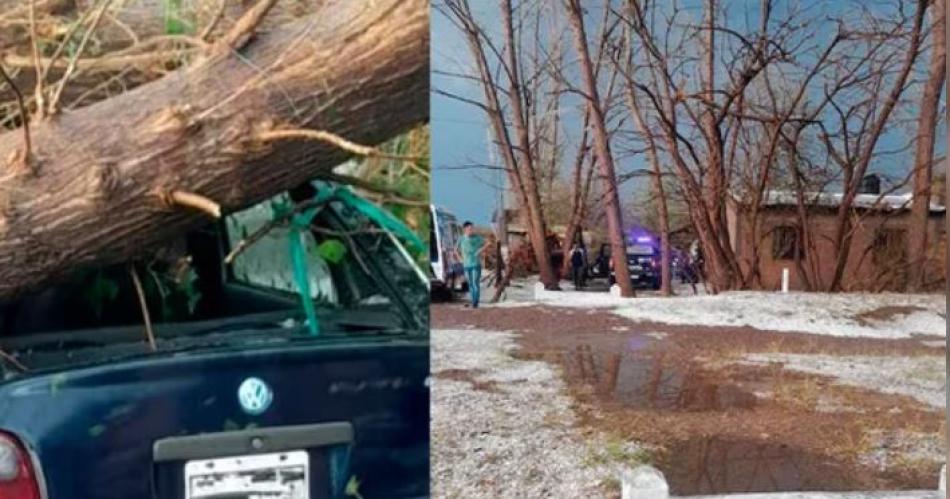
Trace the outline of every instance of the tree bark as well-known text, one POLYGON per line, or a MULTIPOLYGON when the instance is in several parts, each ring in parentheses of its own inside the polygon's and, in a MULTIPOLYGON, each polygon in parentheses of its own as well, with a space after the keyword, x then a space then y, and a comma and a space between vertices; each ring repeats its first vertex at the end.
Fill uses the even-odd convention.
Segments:
POLYGON ((578 53, 584 88, 588 102, 588 111, 593 131, 594 144, 603 179, 605 208, 608 225, 608 233, 611 244, 611 253, 616 279, 620 287, 622 296, 633 297, 634 293, 626 258, 626 239, 624 234, 621 210, 616 180, 616 174, 603 112, 593 68, 587 45, 587 37, 585 32, 581 5, 575 0, 569 0, 568 15, 574 37, 575 46, 578 53))
POLYGON ((212 55, 164 78, 80 110, 32 126, 33 157, 28 169, 9 159, 22 156, 23 137, 19 130, 0 135, 0 160, 7 163, 0 175, 0 300, 63 278, 81 266, 118 263, 145 253, 148 248, 208 222, 208 215, 166 203, 169 191, 196 193, 219 204, 224 213, 239 210, 329 171, 352 154, 320 140, 266 138, 264 134, 275 129, 303 127, 328 131, 361 144, 378 144, 428 119, 429 44, 428 3, 423 0, 342 1, 313 15, 251 39, 238 57, 228 52, 212 55))
POLYGON ((914 187, 910 226, 908 232, 908 252, 909 262, 908 291, 920 291, 923 286, 927 268, 928 233, 927 228, 930 212, 931 193, 934 151, 940 99, 946 74, 946 39, 943 35, 945 30, 945 16, 944 0, 935 0, 932 9, 933 20, 932 25, 933 45, 928 76, 920 101, 913 179, 914 187))
POLYGON ((513 125, 518 148, 519 162, 522 172, 522 180, 527 198, 528 216, 531 222, 528 227, 529 235, 539 270, 539 279, 547 289, 556 289, 560 286, 553 266, 547 239, 547 230, 540 193, 537 171, 533 154, 526 114, 523 106, 524 94, 520 74, 512 17, 512 5, 510 0, 501 0, 501 9, 507 57, 512 127, 513 125))
POLYGON ((668 204, 662 177, 662 169, 655 138, 644 116, 637 97, 635 88, 628 85, 626 89, 626 101, 634 120, 636 127, 646 144, 647 158, 651 166, 653 181, 654 198, 659 217, 661 252, 661 286, 660 291, 662 296, 672 296, 671 277, 671 250, 669 238, 670 230, 668 204))
MULTIPOLYGON (((584 167, 585 160, 588 156, 588 133, 587 129, 588 119, 585 111, 582 135, 574 160, 571 180, 572 194, 570 218, 565 232, 564 245, 566 250, 573 246, 583 220, 582 217, 588 198, 583 179, 584 167)), ((570 275, 571 263, 570 258, 565 257, 562 262, 561 275, 570 275)))

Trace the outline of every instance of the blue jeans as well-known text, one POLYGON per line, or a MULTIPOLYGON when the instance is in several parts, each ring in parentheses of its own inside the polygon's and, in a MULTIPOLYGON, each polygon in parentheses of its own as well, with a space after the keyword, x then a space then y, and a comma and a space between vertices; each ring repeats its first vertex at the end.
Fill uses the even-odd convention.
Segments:
POLYGON ((479 266, 464 267, 465 276, 468 283, 472 306, 477 307, 479 303, 480 295, 480 281, 482 268, 479 266))

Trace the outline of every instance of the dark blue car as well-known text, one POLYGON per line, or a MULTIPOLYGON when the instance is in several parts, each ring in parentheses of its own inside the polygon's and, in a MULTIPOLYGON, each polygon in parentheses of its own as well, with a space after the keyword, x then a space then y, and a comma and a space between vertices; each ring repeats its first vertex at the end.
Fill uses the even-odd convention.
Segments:
POLYGON ((9 499, 190 499, 270 497, 286 499, 427 497, 429 493, 428 293, 425 278, 398 240, 346 204, 332 202, 321 207, 308 229, 297 233, 283 225, 261 235, 262 228, 274 219, 274 205, 268 201, 193 232, 133 264, 77 272, 70 280, 0 305, 0 498, 9 499), (316 321, 309 320, 300 296, 300 269, 288 250, 294 237, 306 251, 308 284, 316 321), (153 325, 153 348, 144 328, 140 298, 144 299, 153 325), (232 259, 225 258, 241 241, 258 240, 232 259))

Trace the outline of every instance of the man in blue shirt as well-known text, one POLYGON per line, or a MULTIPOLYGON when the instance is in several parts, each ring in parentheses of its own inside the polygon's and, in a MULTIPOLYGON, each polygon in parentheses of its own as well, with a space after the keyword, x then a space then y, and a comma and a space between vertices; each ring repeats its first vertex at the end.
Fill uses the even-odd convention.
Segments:
POLYGON ((482 265, 482 254, 487 247, 487 243, 483 237, 474 233, 474 227, 471 221, 466 221, 463 225, 463 235, 459 240, 456 249, 456 254, 462 261, 473 308, 478 308, 480 295, 480 284, 482 265))

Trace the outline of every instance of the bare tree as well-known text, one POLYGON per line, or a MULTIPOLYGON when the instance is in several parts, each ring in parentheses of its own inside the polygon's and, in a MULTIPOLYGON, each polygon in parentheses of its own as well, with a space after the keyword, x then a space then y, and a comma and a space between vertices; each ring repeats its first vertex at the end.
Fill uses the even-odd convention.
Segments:
MULTIPOLYGON (((854 200, 870 164, 881 154, 878 146, 906 87, 921 44, 921 21, 929 0, 915 1, 914 16, 875 15, 868 9, 847 22, 842 18, 807 18, 801 8, 773 9, 772 0, 760 0, 757 24, 747 29, 733 27, 715 0, 704 0, 702 19, 694 23, 678 4, 662 4, 649 0, 628 0, 620 17, 635 35, 635 62, 627 65, 625 77, 644 119, 656 123, 655 131, 638 127, 641 136, 656 137, 654 148, 668 161, 686 203, 707 264, 707 273, 713 290, 763 286, 760 273, 761 245, 770 235, 760 227, 762 208, 781 173, 799 199, 800 245, 814 244, 808 223, 813 183, 801 166, 821 163, 799 146, 817 139, 837 170, 835 180, 844 190, 837 214, 834 276, 823 287, 838 290, 849 255, 853 229, 854 200), (734 229, 725 219, 730 202, 739 206, 752 248, 740 257, 733 248, 734 229), (817 31, 835 29, 829 37, 817 31)), ((820 277, 816 269, 806 269, 806 262, 797 262, 800 274, 820 277)), ((895 11, 905 13, 902 0, 895 11)))
MULTIPOLYGON (((548 229, 541 196, 540 170, 543 165, 535 155, 528 111, 535 102, 525 87, 522 70, 524 64, 521 45, 515 31, 511 0, 500 0, 499 5, 502 21, 502 47, 498 47, 477 20, 467 0, 447 0, 438 8, 463 34, 475 63, 475 76, 483 92, 484 103, 461 97, 465 101, 478 107, 485 112, 490 124, 510 182, 525 216, 528 235, 540 274, 540 280, 548 289, 557 289, 558 282, 547 241, 548 229), (501 76, 497 76, 491 71, 491 60, 500 68, 501 76), (510 107, 510 112, 505 112, 504 102, 510 107)), ((460 97, 435 90, 454 99, 460 97)))
POLYGON ((587 37, 585 29, 582 8, 578 0, 568 0, 566 6, 580 63, 580 68, 597 158, 600 169, 604 191, 605 210, 608 226, 608 234, 611 246, 611 253, 616 279, 620 287, 622 296, 635 296, 626 259, 626 244, 617 185, 617 179, 604 112, 589 50, 587 37))
MULTIPOLYGON (((654 132, 648 122, 642 109, 636 86, 628 83, 625 87, 625 101, 641 138, 646 144, 646 150, 647 160, 651 168, 651 173, 653 188, 653 198, 659 218, 659 228, 661 248, 661 296, 672 296, 671 277, 671 257, 669 212, 666 191, 663 181, 663 171, 659 149, 654 132)), ((633 48, 632 35, 629 29, 624 29, 625 55, 622 62, 626 65, 621 71, 628 78, 632 78, 635 72, 633 67, 634 61, 632 53, 633 48)), ((615 61, 619 67, 620 61, 615 61)))
MULTIPOLYGON (((903 56, 896 58, 899 62, 895 77, 891 78, 894 57, 884 57, 881 62, 866 70, 857 80, 866 90, 867 97, 844 104, 834 99, 831 104, 838 115, 838 129, 829 133, 825 124, 821 123, 823 131, 820 135, 832 159, 842 171, 842 195, 837 207, 836 226, 833 237, 835 269, 827 288, 832 291, 840 290, 850 255, 854 232, 854 227, 852 219, 854 203, 871 162, 876 156, 878 144, 887 126, 893 112, 906 88, 921 46, 924 20, 930 0, 917 0, 909 31, 905 36, 908 40, 907 46, 901 49, 903 56), (850 129, 856 122, 858 127, 857 133, 850 129)), ((881 40, 868 51, 887 45, 905 29, 904 20, 898 20, 891 29, 883 32, 856 33, 852 35, 881 40)))
POLYGON ((917 291, 922 288, 927 266, 928 232, 933 174, 934 151, 940 99, 946 77, 946 44, 945 29, 946 17, 945 0, 935 0, 931 10, 932 24, 932 51, 928 74, 920 101, 913 175, 914 188, 911 212, 912 222, 908 229, 908 259, 909 263, 908 290, 917 291))
POLYGON ((647 97, 651 112, 660 124, 662 142, 678 179, 709 268, 707 273, 714 291, 743 286, 744 280, 739 264, 730 244, 725 212, 729 180, 724 129, 735 120, 734 111, 748 85, 773 61, 785 57, 785 50, 766 30, 771 13, 770 2, 764 1, 761 9, 760 31, 751 38, 735 31, 721 27, 716 21, 716 3, 712 0, 704 1, 704 21, 701 26, 692 26, 672 44, 670 32, 680 25, 682 12, 674 3, 669 13, 651 13, 657 6, 648 1, 627 0, 624 20, 636 35, 643 49, 645 77, 631 76, 627 81, 647 97), (728 69, 731 79, 721 87, 717 87, 716 66, 719 57, 716 53, 715 34, 722 31, 740 40, 739 48, 731 55, 728 69), (687 43, 695 33, 701 34, 700 49, 704 55, 699 62, 679 61, 688 50, 687 43), (676 79, 693 70, 700 72, 699 88, 691 93, 687 91, 685 79, 676 79), (697 137, 687 137, 689 127, 697 131, 697 137), (693 146, 694 141, 705 145, 704 152, 693 146), (655 26, 660 18, 665 26, 655 26))
MULTIPOLYGON (((592 181, 596 162, 596 155, 591 153, 590 136, 590 112, 585 99, 583 106, 583 119, 581 127, 581 136, 571 169, 571 207, 564 239, 569 247, 583 230, 584 222, 589 210, 592 181)), ((595 80, 599 77, 603 59, 610 46, 610 34, 612 27, 609 9, 604 9, 597 38, 597 51, 593 66, 595 80)), ((570 81, 561 63, 553 68, 557 71, 554 76, 559 85, 559 89, 583 94, 570 81)), ((611 82, 607 90, 604 102, 609 101, 615 80, 611 74, 611 82)), ((567 274, 571 263, 569 259, 563 261, 562 274, 567 274)), ((560 63, 560 51, 556 60, 560 63)))

